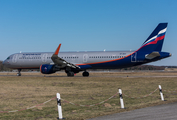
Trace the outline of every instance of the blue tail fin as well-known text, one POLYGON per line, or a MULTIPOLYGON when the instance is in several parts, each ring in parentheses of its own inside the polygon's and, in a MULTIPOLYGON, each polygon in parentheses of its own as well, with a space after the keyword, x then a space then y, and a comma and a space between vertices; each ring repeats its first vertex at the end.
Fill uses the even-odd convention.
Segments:
POLYGON ((138 50, 139 51, 161 51, 165 35, 167 27, 167 24, 169 23, 160 23, 146 40, 138 50))

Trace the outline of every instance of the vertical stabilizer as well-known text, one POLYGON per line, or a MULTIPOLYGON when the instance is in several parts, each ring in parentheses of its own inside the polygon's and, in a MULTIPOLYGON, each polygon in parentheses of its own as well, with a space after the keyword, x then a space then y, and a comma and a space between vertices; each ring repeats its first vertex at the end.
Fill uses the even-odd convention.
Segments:
POLYGON ((167 24, 169 23, 159 23, 158 25, 151 34, 142 45, 140 49, 137 51, 161 51, 163 43, 164 40, 167 27, 167 24))

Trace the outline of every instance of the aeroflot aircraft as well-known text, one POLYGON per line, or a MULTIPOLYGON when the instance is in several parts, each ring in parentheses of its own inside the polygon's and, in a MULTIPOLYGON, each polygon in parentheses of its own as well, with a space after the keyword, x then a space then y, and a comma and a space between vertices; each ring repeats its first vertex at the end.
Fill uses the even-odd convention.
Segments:
POLYGON ((6 66, 10 68, 17 69, 18 69, 18 71, 17 75, 21 77, 21 72, 20 74, 21 69, 38 69, 40 68, 41 73, 45 74, 49 74, 54 73, 57 71, 64 70, 67 74, 67 76, 74 76, 74 74, 84 70, 83 75, 84 76, 89 76, 89 72, 87 72, 87 69, 113 69, 122 68, 140 65, 143 64, 156 61, 161 59, 166 58, 171 56, 171 54, 167 52, 161 52, 162 47, 167 27, 167 23, 160 23, 150 35, 147 39, 138 50, 134 51, 115 51, 83 52, 59 52, 61 44, 58 47, 54 53, 47 52, 29 53, 18 53, 10 55, 3 63, 6 66))

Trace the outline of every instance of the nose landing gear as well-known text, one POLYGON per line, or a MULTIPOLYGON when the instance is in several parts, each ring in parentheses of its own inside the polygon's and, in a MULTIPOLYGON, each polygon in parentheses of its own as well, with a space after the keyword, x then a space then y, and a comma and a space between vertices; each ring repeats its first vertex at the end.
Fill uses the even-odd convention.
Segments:
POLYGON ((17 76, 21 76, 21 72, 20 74, 21 70, 22 69, 18 69, 18 71, 17 76))

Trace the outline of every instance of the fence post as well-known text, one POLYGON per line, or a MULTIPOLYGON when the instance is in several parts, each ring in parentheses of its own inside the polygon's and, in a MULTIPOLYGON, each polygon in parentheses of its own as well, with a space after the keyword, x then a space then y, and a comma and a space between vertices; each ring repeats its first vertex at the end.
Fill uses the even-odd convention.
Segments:
POLYGON ((124 104, 123 100, 122 91, 123 90, 119 89, 119 94, 120 100, 121 108, 124 109, 124 104))
POLYGON ((63 119, 62 112, 61 103, 60 94, 58 93, 56 94, 57 98, 57 102, 58 110, 59 119, 63 119))
POLYGON ((163 100, 164 102, 163 92, 162 94, 162 89, 161 85, 159 85, 159 89, 162 102, 163 100))

